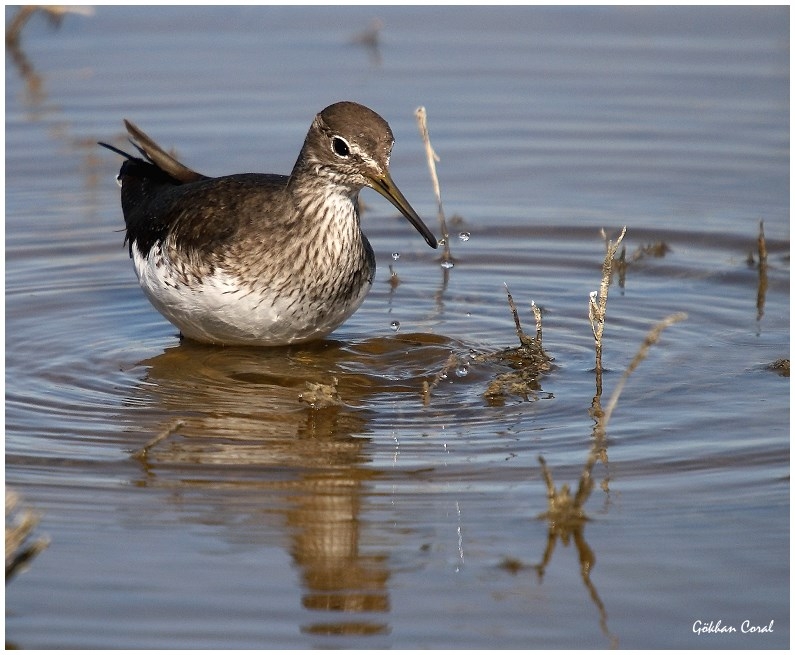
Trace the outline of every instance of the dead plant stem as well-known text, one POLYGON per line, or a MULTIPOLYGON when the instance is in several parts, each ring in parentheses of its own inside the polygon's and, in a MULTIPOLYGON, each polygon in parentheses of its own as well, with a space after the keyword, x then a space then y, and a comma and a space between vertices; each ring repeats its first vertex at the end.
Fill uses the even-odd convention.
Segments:
POLYGON ((438 217, 443 240, 443 247, 442 262, 444 263, 452 261, 449 243, 450 242, 441 195, 440 186, 436 170, 436 163, 440 158, 431 145, 427 124, 427 113, 425 107, 421 106, 416 109, 415 113, 418 123, 419 130, 425 146, 426 156, 428 166, 437 203, 438 211, 438 217))

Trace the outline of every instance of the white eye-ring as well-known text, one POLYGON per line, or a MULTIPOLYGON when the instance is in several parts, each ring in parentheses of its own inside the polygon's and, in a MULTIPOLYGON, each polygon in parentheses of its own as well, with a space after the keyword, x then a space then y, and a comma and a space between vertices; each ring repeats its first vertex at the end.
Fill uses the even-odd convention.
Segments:
POLYGON ((350 149, 349 145, 346 140, 339 136, 333 136, 332 139, 332 147, 336 155, 344 159, 348 158, 350 155, 350 149))

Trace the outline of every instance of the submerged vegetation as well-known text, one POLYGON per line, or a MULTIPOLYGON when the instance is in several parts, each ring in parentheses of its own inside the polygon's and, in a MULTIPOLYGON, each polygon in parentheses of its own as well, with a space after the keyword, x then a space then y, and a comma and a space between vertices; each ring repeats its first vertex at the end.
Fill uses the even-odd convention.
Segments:
MULTIPOLYGON (((609 239, 602 230, 606 251, 599 290, 590 292, 588 302, 588 317, 594 338, 596 392, 589 411, 594 421, 590 447, 574 494, 568 484, 555 485, 552 473, 543 456, 539 455, 538 459, 546 489, 547 509, 536 517, 548 523, 547 545, 540 564, 534 566, 540 581, 550 560, 558 539, 566 546, 573 539, 579 555, 581 578, 598 610, 600 626, 614 648, 619 642, 607 627, 607 612, 590 577, 596 557, 584 538, 584 526, 589 519, 584 507, 594 487, 593 470, 597 462, 607 465, 607 426, 628 378, 647 355, 652 345, 657 343, 664 329, 686 318, 686 313, 675 313, 663 319, 652 327, 616 385, 603 411, 601 406, 603 365, 602 360, 608 296, 614 275, 618 276, 619 286, 623 287, 629 264, 646 257, 664 257, 671 248, 664 242, 651 243, 637 249, 628 262, 625 248, 615 257, 628 229, 624 226, 615 240, 609 239)), ((511 370, 492 379, 483 394, 489 404, 502 404, 507 396, 517 396, 527 400, 541 391, 540 376, 551 370, 553 358, 544 350, 542 342, 542 311, 534 302, 530 303, 536 324, 534 337, 525 333, 511 293, 506 284, 508 304, 514 320, 519 345, 495 352, 476 355, 472 361, 503 364, 511 370)), ((435 165, 439 158, 429 142, 426 110, 420 107, 417 113, 438 205, 445 246, 443 262, 452 262, 435 165)), ((458 357, 452 353, 435 380, 423 382, 423 404, 429 405, 431 391, 453 366, 458 364, 458 357)), ((508 557, 503 560, 501 568, 515 574, 528 567, 520 560, 508 557)), ((606 493, 609 489, 609 477, 605 476, 601 486, 606 493)), ((762 241, 760 236, 760 276, 762 268, 762 241)))
POLYGON ((541 375, 551 370, 553 358, 544 351, 542 344, 542 311, 533 301, 531 307, 535 320, 535 337, 529 337, 522 328, 518 312, 506 283, 508 302, 514 321, 519 342, 518 346, 478 356, 477 361, 488 361, 508 366, 511 370, 496 376, 488 385, 483 394, 489 404, 501 404, 507 395, 519 396, 526 400, 533 394, 541 390, 539 379, 541 375))
POLYGON ((5 549, 6 585, 18 573, 24 570, 31 560, 49 545, 49 539, 45 537, 32 538, 32 534, 39 521, 39 516, 31 510, 24 507, 18 494, 6 487, 5 498, 5 510, 6 514, 5 533, 5 549))

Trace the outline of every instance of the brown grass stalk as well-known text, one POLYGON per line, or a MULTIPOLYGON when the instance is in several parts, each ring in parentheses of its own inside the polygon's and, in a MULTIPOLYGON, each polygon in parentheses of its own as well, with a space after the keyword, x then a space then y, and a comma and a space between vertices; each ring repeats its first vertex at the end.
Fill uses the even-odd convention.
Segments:
POLYGON ((447 264, 452 263, 452 257, 449 242, 450 242, 441 195, 440 187, 436 170, 436 162, 441 161, 431 144, 427 124, 427 113, 425 107, 421 106, 416 109, 415 114, 417 120, 420 133, 424 143, 427 162, 437 203, 438 211, 438 216, 442 238, 443 251, 442 256, 442 263, 447 264))

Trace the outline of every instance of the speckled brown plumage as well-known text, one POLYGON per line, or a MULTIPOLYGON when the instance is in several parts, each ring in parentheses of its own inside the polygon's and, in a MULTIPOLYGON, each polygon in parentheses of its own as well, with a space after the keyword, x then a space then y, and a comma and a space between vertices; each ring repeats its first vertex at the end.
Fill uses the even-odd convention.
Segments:
POLYGON ((192 170, 174 159, 129 121, 124 121, 132 141, 144 158, 135 157, 112 146, 100 144, 126 157, 119 174, 126 238, 142 288, 154 306, 188 338, 220 344, 280 345, 322 338, 346 320, 361 305, 376 272, 373 250, 360 228, 358 192, 368 185, 391 201, 435 249, 438 242, 393 183, 387 169, 394 137, 387 123, 372 110, 352 102, 340 102, 325 109, 314 119, 290 176, 250 173, 211 178, 192 170))

